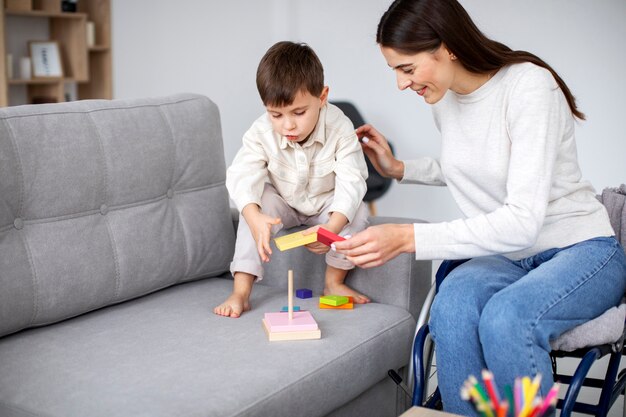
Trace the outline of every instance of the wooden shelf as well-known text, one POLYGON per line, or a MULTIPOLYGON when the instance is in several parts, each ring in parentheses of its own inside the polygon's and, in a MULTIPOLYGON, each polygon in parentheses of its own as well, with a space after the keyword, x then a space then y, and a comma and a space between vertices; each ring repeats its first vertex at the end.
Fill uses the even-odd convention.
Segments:
POLYGON ((5 12, 6 16, 19 16, 23 17, 46 18, 75 19, 82 19, 88 17, 86 13, 72 12, 53 12, 40 10, 20 11, 15 11, 6 9, 5 12))
POLYGON ((111 49, 107 46, 101 45, 96 45, 88 48, 89 52, 106 52, 110 50, 111 49))
POLYGON ((66 100, 66 93, 77 99, 112 99, 111 34, 111 0, 80 0, 77 4, 78 8, 76 12, 61 12, 61 0, 13 0, 9 2, 15 6, 14 10, 4 9, 8 0, 0 0, 0 107, 26 102, 30 103, 43 97, 61 102, 66 100), (33 32, 33 36, 41 38, 42 28, 48 28, 48 39, 58 42, 60 49, 64 78, 19 80, 19 73, 14 72, 19 69, 19 58, 27 55, 28 32, 33 32), (96 45, 89 47, 87 43, 87 22, 94 22, 96 45), (12 54, 13 60, 14 79, 7 79, 7 54, 12 54), (33 20, 17 20, 25 17, 33 20), (47 24, 39 20, 47 20, 47 24), (70 85, 76 84, 75 88, 70 85))
POLYGON ((26 85, 47 84, 55 84, 63 82, 64 83, 78 83, 82 81, 71 78, 66 77, 64 78, 42 78, 20 79, 12 79, 7 82, 10 85, 26 85))
POLYGON ((55 78, 50 78, 52 79, 12 79, 8 81, 9 86, 10 85, 27 85, 48 84, 55 84, 65 80, 61 79, 55 78))

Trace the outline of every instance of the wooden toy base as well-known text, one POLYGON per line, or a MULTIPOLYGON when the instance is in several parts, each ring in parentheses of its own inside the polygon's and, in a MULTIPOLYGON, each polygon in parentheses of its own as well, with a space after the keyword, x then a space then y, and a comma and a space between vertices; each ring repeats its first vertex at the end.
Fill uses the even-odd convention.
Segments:
POLYGON ((287 314, 280 312, 275 312, 265 313, 264 317, 262 321, 263 327, 268 337, 269 341, 296 340, 321 339, 321 332, 315 320, 309 311, 294 311, 293 300, 293 270, 288 270, 288 299, 287 314))
POLYGON ((269 313, 265 313, 264 318, 269 330, 272 332, 301 331, 317 330, 318 326, 317 323, 309 311, 296 311, 298 312, 293 312, 291 320, 288 315, 281 312, 269 313))
POLYGON ((275 341, 298 340, 302 340, 321 339, 321 331, 319 328, 316 330, 289 331, 277 332, 271 332, 267 323, 264 318, 262 321, 264 331, 265 331, 268 337, 269 341, 275 341))

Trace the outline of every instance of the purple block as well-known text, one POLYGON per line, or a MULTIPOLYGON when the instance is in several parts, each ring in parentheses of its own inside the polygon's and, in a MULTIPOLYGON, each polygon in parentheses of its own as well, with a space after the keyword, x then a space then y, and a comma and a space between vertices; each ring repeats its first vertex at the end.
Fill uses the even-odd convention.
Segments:
POLYGON ((297 289, 296 292, 296 297, 303 299, 310 298, 312 298, 312 291, 309 289, 303 288, 301 289, 297 289))

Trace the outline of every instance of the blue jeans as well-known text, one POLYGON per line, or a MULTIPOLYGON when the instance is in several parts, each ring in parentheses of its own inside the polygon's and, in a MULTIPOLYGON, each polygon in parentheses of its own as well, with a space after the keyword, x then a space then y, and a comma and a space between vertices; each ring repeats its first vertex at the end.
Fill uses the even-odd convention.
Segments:
POLYGON ((470 416, 476 415, 470 404, 462 400, 459 393, 462 385, 470 374, 480 378, 481 370, 487 368, 493 372, 500 390, 506 385, 512 386, 516 376, 533 376, 539 373, 543 376, 539 395, 545 396, 552 384, 551 362, 549 357, 550 341, 566 331, 598 316, 609 308, 618 304, 626 289, 626 257, 620 244, 613 238, 602 237, 588 240, 565 248, 551 249, 522 260, 514 261, 502 256, 481 257, 472 259, 454 269, 442 283, 431 310, 430 329, 436 348, 437 376, 445 411, 470 416))

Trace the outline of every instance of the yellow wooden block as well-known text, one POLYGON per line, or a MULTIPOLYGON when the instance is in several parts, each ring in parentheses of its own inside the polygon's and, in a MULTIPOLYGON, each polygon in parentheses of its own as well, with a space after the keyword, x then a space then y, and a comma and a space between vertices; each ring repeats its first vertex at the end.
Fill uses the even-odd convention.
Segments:
POLYGON ((317 233, 312 233, 308 235, 303 235, 302 232, 298 232, 290 234, 273 239, 278 249, 282 251, 309 244, 317 241, 317 233))

